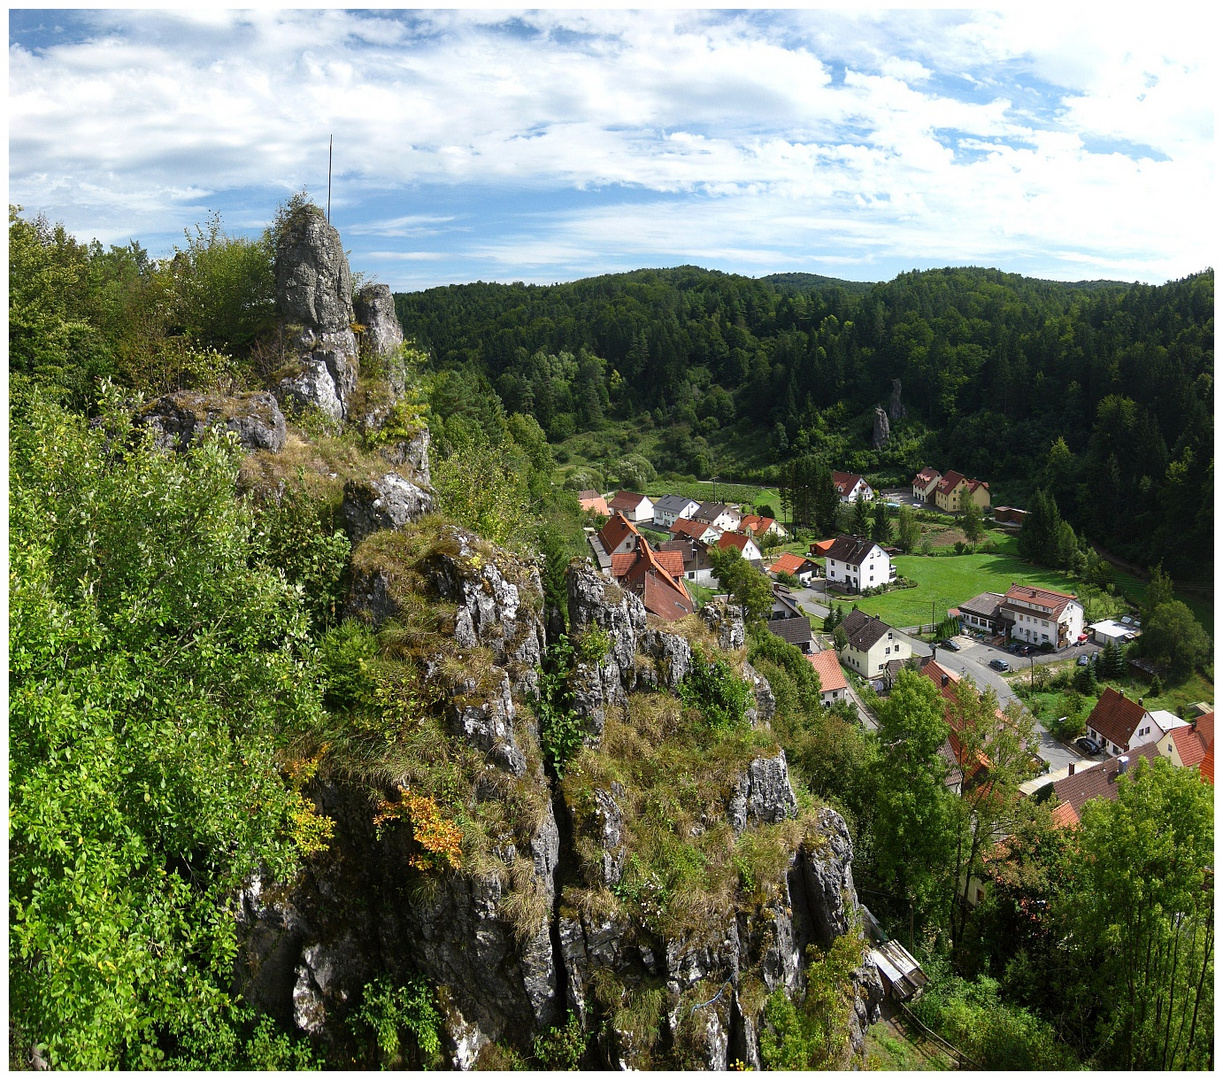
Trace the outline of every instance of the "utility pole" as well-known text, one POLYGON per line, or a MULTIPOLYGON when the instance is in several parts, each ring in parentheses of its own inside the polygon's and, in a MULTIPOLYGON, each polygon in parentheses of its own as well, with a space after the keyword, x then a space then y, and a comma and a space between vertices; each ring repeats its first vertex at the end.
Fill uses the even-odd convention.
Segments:
POLYGON ((332 181, 332 162, 333 134, 329 138, 329 155, 328 178, 327 218, 327 223, 330 224, 330 209, 332 181))

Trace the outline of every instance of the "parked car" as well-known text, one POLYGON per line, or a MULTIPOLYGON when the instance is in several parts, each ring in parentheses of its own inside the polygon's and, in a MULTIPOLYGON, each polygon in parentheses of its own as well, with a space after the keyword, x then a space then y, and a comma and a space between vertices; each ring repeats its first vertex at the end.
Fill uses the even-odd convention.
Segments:
POLYGON ((1085 654, 1078 657, 1076 662, 1077 666, 1087 666, 1093 662, 1093 656, 1085 654))
POLYGON ((1001 672, 1009 671, 1009 664, 1004 660, 996 658, 989 661, 989 666, 994 669, 1001 672))
POLYGON ((1077 739, 1075 745, 1081 749, 1085 754, 1094 755, 1100 753, 1101 748, 1095 741, 1090 738, 1084 736, 1077 739))
POLYGON ((950 639, 948 639, 937 642, 937 646, 951 651, 956 652, 960 650, 960 646, 950 639))

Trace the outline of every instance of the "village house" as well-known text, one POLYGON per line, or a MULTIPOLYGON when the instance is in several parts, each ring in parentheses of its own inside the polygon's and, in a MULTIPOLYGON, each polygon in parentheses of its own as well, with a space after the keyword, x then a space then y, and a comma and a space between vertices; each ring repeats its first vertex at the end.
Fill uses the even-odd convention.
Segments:
POLYGON ((634 553, 614 556, 614 574, 620 586, 640 597, 647 612, 669 622, 677 620, 695 612, 695 605, 677 572, 682 573, 682 558, 678 552, 655 553, 644 538, 640 538, 634 553))
POLYGON ((1006 594, 1000 607, 1001 616, 1009 626, 1009 636, 1013 639, 1035 645, 1047 644, 1059 650, 1076 643, 1083 632, 1083 609, 1074 594, 1066 594, 1031 586, 1013 584, 1006 594))
POLYGON ((774 574, 787 573, 791 574, 802 584, 806 585, 818 575, 819 565, 810 559, 790 553, 784 553, 775 560, 770 568, 770 572, 774 574))
POLYGON ((614 512, 619 511, 629 520, 635 523, 653 520, 653 503, 646 495, 620 490, 608 504, 610 510, 614 512))
POLYGON ((617 510, 599 531, 590 538, 591 546, 600 570, 610 573, 613 556, 634 551, 641 537, 634 524, 617 510))
POLYGON ((681 517, 675 521, 670 528, 669 533, 672 538, 687 538, 697 540, 707 544, 715 543, 723 531, 705 522, 700 522, 681 517))
POLYGON ((835 538, 826 540, 816 541, 812 542, 809 546, 808 556, 811 558, 824 558, 835 542, 835 538))
POLYGON ((683 578, 687 581, 708 586, 716 581, 713 571, 713 565, 708 553, 708 545, 690 537, 679 537, 660 544, 658 551, 679 551, 683 561, 683 578))
MULTIPOLYGON (((1199 769, 1206 755, 1213 747, 1213 712, 1189 724, 1172 727, 1158 740, 1156 745, 1159 753, 1178 767, 1199 769)), ((1156 722, 1160 723, 1159 714, 1153 714, 1156 722)))
POLYGON ((724 532, 717 540, 716 545, 720 550, 733 549, 738 550, 744 559, 750 562, 757 563, 761 561, 763 557, 762 553, 752 538, 748 535, 740 533, 724 532))
POLYGON ((942 476, 935 486, 934 492, 936 505, 941 509, 948 512, 961 512, 970 501, 985 510, 990 508, 990 497, 987 482, 967 478, 954 470, 942 476))
POLYGON ((655 525, 668 529, 680 518, 689 518, 701 505, 699 501, 682 496, 668 494, 655 501, 653 509, 653 521, 655 525))
POLYGON ((1101 798, 1115 800, 1118 796, 1118 781, 1142 760, 1152 764, 1159 755, 1154 744, 1146 744, 1127 754, 1084 769, 1080 769, 1044 788, 1035 798, 1040 799, 1053 798, 1052 818, 1055 825, 1065 828, 1075 828, 1080 824, 1083 808, 1090 800, 1101 798))
POLYGON ((1106 686, 1086 722, 1087 734, 1109 754, 1120 755, 1145 745, 1157 743, 1165 734, 1149 711, 1144 708, 1141 699, 1136 702, 1110 687, 1106 686))
POLYGON ((812 633, 810 621, 788 589, 781 585, 774 583, 772 587, 774 598, 766 626, 772 633, 798 648, 805 654, 810 654, 812 646, 812 633))
POLYGON ((907 640, 902 640, 897 631, 876 616, 870 616, 856 608, 847 614, 841 625, 847 637, 847 644, 840 654, 842 662, 868 679, 878 679, 889 661, 894 659, 905 660, 913 653, 907 640))
POLYGON ((1001 606, 1005 598, 1001 593, 985 592, 958 606, 958 612, 962 628, 966 631, 976 631, 992 635, 1005 633, 1007 626, 1001 612, 1001 606))
POLYGON ((739 529, 743 515, 735 508, 719 502, 706 502, 701 504, 691 516, 692 520, 706 523, 722 531, 739 529))
POLYGON ((610 510, 604 497, 598 492, 592 489, 586 489, 578 492, 579 507, 584 511, 604 517, 610 516, 610 510))
POLYGON ((1120 620, 1106 619, 1087 626, 1087 630, 1091 633, 1093 641, 1103 646, 1111 642, 1119 647, 1137 638, 1141 633, 1139 621, 1131 616, 1123 616, 1120 620))
POLYGON ((821 687, 820 693, 822 706, 827 707, 848 699, 848 685, 835 649, 828 648, 808 654, 808 659, 819 676, 821 687))
POLYGON ((874 492, 862 476, 833 470, 831 474, 833 486, 843 504, 859 501, 871 501, 874 497, 874 492))
MULTIPOLYGON (((966 782, 972 787, 985 780, 992 765, 988 757, 979 751, 970 752, 962 742, 963 723, 953 707, 956 700, 956 688, 961 679, 958 674, 931 659, 922 666, 920 673, 933 682, 946 702, 944 717, 949 727, 949 734, 940 750, 948 768, 946 781, 947 786, 958 793, 966 782)), ((1005 715, 998 709, 995 714, 998 724, 1006 723, 1005 715)))
POLYGON ((871 540, 844 535, 837 538, 826 553, 826 576, 829 582, 839 585, 848 590, 860 592, 866 588, 887 584, 895 578, 896 572, 890 558, 880 545, 871 540))
POLYGON ((934 489, 941 478, 941 472, 931 467, 926 467, 913 478, 912 485, 913 498, 927 502, 932 501, 934 489))
POLYGON ((749 532, 758 543, 763 540, 765 536, 772 535, 776 536, 780 539, 787 535, 786 530, 772 517, 753 515, 747 515, 742 518, 739 527, 739 531, 749 532))

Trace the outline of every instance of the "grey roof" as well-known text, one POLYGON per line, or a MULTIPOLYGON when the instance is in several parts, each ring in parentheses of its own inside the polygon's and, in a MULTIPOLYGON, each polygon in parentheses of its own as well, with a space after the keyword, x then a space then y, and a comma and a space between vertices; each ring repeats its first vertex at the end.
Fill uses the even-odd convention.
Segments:
POLYGON ((870 616, 858 609, 854 609, 846 615, 841 625, 844 629, 848 639, 849 646, 856 651, 861 652, 867 651, 893 628, 877 617, 870 616))
POLYGON ((700 501, 682 496, 668 494, 655 501, 654 504, 655 508, 678 513, 683 513, 692 503, 700 501))
POLYGON ((961 613, 966 612, 992 619, 996 619, 1000 617, 999 607, 1005 598, 1003 594, 999 594, 992 592, 984 592, 966 602, 959 604, 958 607, 961 613))
POLYGON ((846 535, 842 535, 837 537, 832 546, 826 553, 826 558, 848 563, 852 565, 859 565, 864 562, 872 549, 877 546, 875 541, 846 535))
POLYGON ((792 644, 812 641, 812 630, 809 620, 805 617, 792 617, 767 620, 765 625, 771 632, 792 644))
POLYGON ((727 511, 728 507, 724 503, 718 502, 703 502, 697 510, 693 513, 692 518, 695 520, 711 523, 721 514, 727 511))

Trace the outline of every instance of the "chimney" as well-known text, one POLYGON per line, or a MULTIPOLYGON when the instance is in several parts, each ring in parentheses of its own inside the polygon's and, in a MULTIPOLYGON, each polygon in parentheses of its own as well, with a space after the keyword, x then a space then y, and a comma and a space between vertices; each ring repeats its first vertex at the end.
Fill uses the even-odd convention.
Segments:
POLYGON ((1129 757, 1124 755, 1118 758, 1118 775, 1123 775, 1128 771, 1129 757))
POLYGON ((1075 763, 1071 762, 1068 766, 1068 777, 1075 775, 1075 763))
POLYGON ((948 685, 949 681, 949 677, 946 673, 941 676, 941 685, 944 686, 948 685))
POLYGON ((1139 697, 1137 701, 1137 703, 1141 706, 1143 706, 1145 700, 1141 697, 1139 697))

